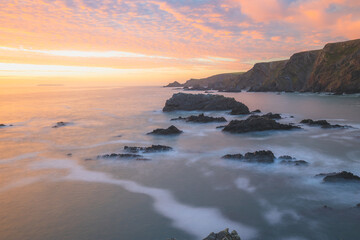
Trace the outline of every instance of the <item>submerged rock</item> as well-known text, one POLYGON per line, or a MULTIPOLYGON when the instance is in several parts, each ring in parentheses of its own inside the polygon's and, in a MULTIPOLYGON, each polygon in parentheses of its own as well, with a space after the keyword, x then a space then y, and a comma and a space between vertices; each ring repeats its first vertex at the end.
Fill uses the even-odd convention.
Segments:
POLYGON ((240 114, 248 114, 249 110, 247 106, 240 102, 238 102, 233 98, 229 98, 222 95, 202 94, 195 94, 175 93, 171 98, 167 100, 163 109, 164 112, 167 112, 179 110, 191 111, 196 110, 210 111, 233 110, 240 114))
POLYGON ((283 160, 279 163, 284 164, 290 165, 301 166, 305 166, 309 164, 307 161, 303 160, 283 160))
POLYGON ((100 155, 96 158, 113 159, 130 158, 142 158, 142 155, 126 153, 125 154, 123 153, 118 154, 116 153, 112 153, 110 154, 100 155))
POLYGON ((224 230, 217 233, 212 232, 205 238, 202 240, 241 240, 241 239, 237 232, 234 229, 230 234, 228 228, 224 230))
POLYGON ((62 122, 57 122, 56 125, 55 125, 51 128, 57 128, 65 126, 66 126, 70 123, 64 122, 60 121, 62 122))
POLYGON ((266 150, 260 150, 262 151, 249 152, 244 155, 240 154, 228 154, 222 157, 222 158, 227 159, 235 159, 247 162, 256 163, 273 163, 275 158, 274 154, 270 151, 266 150))
POLYGON ((336 124, 333 125, 328 122, 325 120, 315 120, 309 119, 305 119, 300 122, 300 123, 309 125, 310 126, 321 126, 321 128, 344 128, 349 126, 345 126, 336 124))
POLYGON ((279 123, 272 119, 267 118, 267 117, 252 115, 245 120, 232 120, 229 124, 224 127, 222 131, 224 131, 234 133, 242 133, 258 131, 277 130, 285 130, 300 129, 300 127, 289 124, 283 124, 279 123))
POLYGON ((350 172, 344 171, 336 173, 323 174, 325 175, 325 176, 323 180, 325 182, 342 182, 349 181, 360 182, 360 177, 350 172))
POLYGON ((288 155, 283 155, 278 158, 281 160, 289 160, 296 159, 288 155))
POLYGON ((146 134, 161 135, 177 135, 182 133, 183 131, 180 130, 173 125, 172 124, 169 128, 165 129, 160 128, 156 129, 151 132, 150 132, 146 134))
POLYGON ((181 117, 171 119, 172 121, 177 120, 185 120, 187 122, 205 123, 214 122, 226 122, 227 120, 223 117, 216 117, 206 116, 203 114, 199 114, 198 116, 194 116, 194 115, 188 117, 184 117, 186 118, 179 116, 181 117))
POLYGON ((128 152, 135 153, 141 152, 146 153, 160 152, 167 151, 171 151, 172 149, 172 147, 161 145, 153 145, 149 147, 136 147, 124 146, 124 150, 128 152))

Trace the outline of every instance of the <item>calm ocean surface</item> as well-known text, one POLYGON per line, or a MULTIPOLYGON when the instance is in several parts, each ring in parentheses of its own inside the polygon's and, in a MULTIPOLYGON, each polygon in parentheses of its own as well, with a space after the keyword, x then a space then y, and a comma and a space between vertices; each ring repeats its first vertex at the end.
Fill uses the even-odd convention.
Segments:
MULTIPOLYGON (((164 113, 160 110, 176 90, 157 87, 92 88, 84 89, 56 86, 4 91, 0 96, 0 123, 9 124, 14 126, 0 128, 0 240, 62 240, 66 239, 87 240, 130 239, 163 240, 173 237, 179 240, 195 240, 204 238, 211 232, 227 228, 236 229, 243 240, 323 240, 333 239, 352 240, 360 239, 360 208, 355 207, 360 201, 360 184, 326 184, 313 176, 319 173, 347 170, 360 176, 360 95, 336 96, 289 93, 278 95, 274 93, 222 93, 244 103, 252 110, 259 109, 263 112, 281 113, 285 117, 281 122, 299 123, 304 118, 325 119, 334 124, 351 125, 352 129, 326 129, 304 126, 302 130, 288 131, 275 131, 234 135, 225 133, 216 128, 217 123, 197 124, 169 120, 174 117, 193 115, 201 112, 180 112, 164 113), (273 164, 252 164, 220 159, 224 155, 230 153, 244 153, 257 150, 272 150, 276 156, 288 155, 310 162, 307 167, 281 165, 278 160, 273 164), (148 146, 152 144, 168 145, 174 148, 172 152, 147 154, 148 161, 95 159, 98 154, 121 153, 124 146, 148 146), (156 128, 167 127, 173 124, 185 132, 176 137, 157 137, 145 134, 156 128), (58 121, 70 122, 70 126, 51 128, 58 121)), ((245 118, 245 116, 231 116, 224 112, 206 112, 208 116, 223 116, 228 120, 245 118)))

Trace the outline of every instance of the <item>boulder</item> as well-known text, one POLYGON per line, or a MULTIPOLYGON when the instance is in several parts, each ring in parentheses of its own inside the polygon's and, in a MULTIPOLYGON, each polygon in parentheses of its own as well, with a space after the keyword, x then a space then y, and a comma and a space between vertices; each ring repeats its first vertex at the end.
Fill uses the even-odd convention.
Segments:
POLYGON ((288 155, 283 155, 278 158, 281 160, 289 160, 296 159, 288 155))
POLYGON ((347 181, 355 182, 359 182, 360 184, 360 177, 350 172, 344 171, 336 173, 331 173, 326 175, 323 180, 325 182, 349 182, 347 181))
POLYGON ((124 150, 128 152, 135 153, 141 152, 144 153, 163 152, 164 151, 171 151, 172 149, 171 147, 162 145, 153 145, 149 147, 138 147, 124 146, 124 150))
POLYGON ((266 150, 260 150, 262 151, 249 152, 244 155, 240 154, 228 154, 222 157, 222 158, 227 159, 235 159, 240 160, 245 162, 258 163, 273 163, 275 158, 274 154, 270 151, 266 150))
POLYGON ((241 239, 236 231, 234 229, 230 234, 228 228, 224 230, 217 233, 212 232, 205 238, 202 240, 241 240, 241 239))
POLYGON ((321 126, 321 128, 344 128, 349 126, 338 125, 338 124, 333 125, 328 122, 325 120, 315 120, 309 119, 305 119, 300 122, 300 123, 309 125, 310 126, 321 126))
POLYGON ((216 117, 206 116, 203 114, 198 114, 200 115, 196 116, 193 115, 185 118, 180 116, 179 118, 175 118, 171 119, 172 121, 175 120, 185 120, 187 122, 203 123, 216 122, 226 122, 227 120, 223 117, 216 117))
POLYGON ((307 161, 303 160, 283 160, 279 163, 284 164, 290 165, 301 166, 307 166, 309 163, 307 161))
POLYGON ((283 124, 279 123, 272 119, 267 118, 262 116, 253 115, 244 120, 233 120, 221 130, 224 131, 232 133, 242 133, 259 131, 276 130, 286 130, 299 129, 300 127, 289 124, 283 124))
POLYGON ((261 110, 257 109, 251 112, 252 114, 257 113, 261 113, 261 110))
POLYGON ((171 98, 167 100, 163 109, 164 112, 177 111, 177 110, 192 111, 197 110, 208 111, 212 111, 231 110, 235 109, 237 113, 242 114, 249 114, 249 110, 247 106, 240 102, 238 102, 233 98, 225 97, 221 95, 205 94, 195 94, 175 93, 171 98))
POLYGON ((151 132, 150 132, 146 134, 159 135, 177 135, 182 133, 183 131, 180 130, 173 125, 172 124, 169 128, 165 129, 160 128, 156 129, 151 132))
POLYGON ((266 117, 270 119, 281 119, 282 118, 280 114, 276 113, 272 114, 274 113, 270 112, 264 115, 262 115, 262 117, 266 117))

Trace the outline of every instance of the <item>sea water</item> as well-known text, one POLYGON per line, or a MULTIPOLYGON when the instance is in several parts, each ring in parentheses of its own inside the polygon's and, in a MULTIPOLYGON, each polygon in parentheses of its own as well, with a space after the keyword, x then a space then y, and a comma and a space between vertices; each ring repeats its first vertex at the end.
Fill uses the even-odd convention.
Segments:
MULTIPOLYGON (((325 119, 333 124, 350 125, 348 129, 325 129, 300 125, 302 130, 233 134, 225 133, 216 127, 224 124, 214 123, 200 124, 169 120, 181 116, 198 115, 200 111, 188 112, 180 111, 168 113, 161 112, 166 100, 179 90, 157 87, 120 87, 74 88, 63 86, 40 86, 21 90, 3 91, 0 96, 0 123, 14 126, 0 127, 0 239, 12 240, 84 239, 88 240, 127 239, 164 240, 173 237, 179 240, 193 240, 205 238, 210 232, 216 232, 228 228, 237 230, 242 239, 280 240, 327 239, 355 240, 360 238, 360 208, 355 207, 360 201, 360 184, 352 183, 325 184, 316 174, 346 170, 360 176, 360 95, 333 96, 324 94, 286 93, 221 93, 244 103, 252 110, 259 109, 263 112, 281 113, 283 118, 280 122, 298 124, 303 118, 325 119), (271 150, 276 156, 287 155, 309 162, 309 166, 291 166, 280 164, 278 159, 272 164, 254 164, 222 159, 222 155, 251 152, 258 150, 271 150), (98 159, 98 155, 123 152, 123 146, 149 146, 153 144, 172 146, 173 151, 159 153, 143 154, 149 161, 98 159), (165 128, 174 125, 185 132, 178 136, 154 136, 145 134, 157 128, 165 128), (66 127, 52 128, 59 121, 70 123, 66 127)), ((235 119, 245 119, 244 115, 232 116, 226 111, 217 111, 204 114, 218 117, 223 116, 229 121, 235 119)))

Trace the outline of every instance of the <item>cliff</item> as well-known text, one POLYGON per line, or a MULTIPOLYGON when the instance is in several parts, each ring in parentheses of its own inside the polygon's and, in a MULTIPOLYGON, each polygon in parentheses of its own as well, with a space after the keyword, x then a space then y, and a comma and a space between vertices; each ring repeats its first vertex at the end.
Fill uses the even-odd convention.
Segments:
POLYGON ((202 89, 212 89, 226 91, 240 91, 246 89, 250 91, 290 91, 313 92, 331 92, 339 94, 346 93, 360 93, 360 39, 350 41, 326 44, 322 50, 307 51, 296 53, 287 60, 261 63, 257 63, 248 72, 241 74, 221 74, 202 79, 193 79, 186 82, 184 86, 188 88, 202 89))

